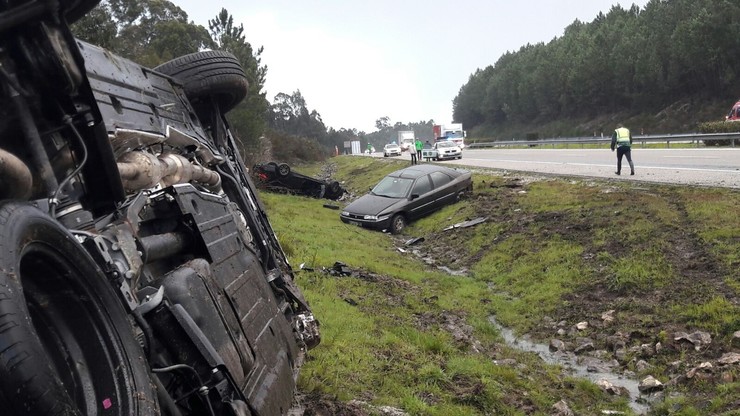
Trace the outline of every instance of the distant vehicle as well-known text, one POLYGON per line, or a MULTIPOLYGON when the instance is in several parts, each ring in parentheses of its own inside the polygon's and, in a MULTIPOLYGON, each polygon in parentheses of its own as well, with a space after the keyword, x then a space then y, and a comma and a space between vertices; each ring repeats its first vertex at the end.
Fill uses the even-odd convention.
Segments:
POLYGON ((258 186, 264 189, 275 192, 299 194, 316 198, 323 198, 335 200, 341 197, 345 191, 336 180, 330 182, 315 178, 309 177, 293 171, 288 164, 284 163, 269 162, 264 164, 259 164, 254 166, 252 172, 256 177, 258 186))
POLYGON ((414 131, 398 131, 398 143, 402 151, 408 151, 410 146, 414 146, 415 142, 415 135, 414 131))
POLYGON ((453 123, 447 124, 433 125, 433 132, 435 141, 451 140, 455 142, 460 148, 460 149, 464 149, 465 145, 464 139, 466 134, 464 132, 462 123, 453 123))
POLYGON ((446 140, 444 141, 439 141, 434 144, 434 148, 436 151, 433 155, 434 160, 462 159, 462 150, 454 141, 450 140, 446 140))
POLYGON ((730 111, 728 115, 725 117, 727 122, 728 121, 736 121, 740 120, 740 101, 737 101, 733 106, 730 111))
POLYGON ((391 144, 386 144, 384 147, 384 157, 396 156, 400 156, 402 152, 400 146, 394 143, 389 143, 391 144))
POLYGON ((378 230, 389 231, 394 234, 400 234, 409 222, 427 215, 449 204, 455 203, 467 192, 472 192, 472 175, 468 170, 454 169, 432 164, 419 164, 393 172, 380 181, 370 192, 351 203, 340 214, 341 220, 345 223, 378 230))

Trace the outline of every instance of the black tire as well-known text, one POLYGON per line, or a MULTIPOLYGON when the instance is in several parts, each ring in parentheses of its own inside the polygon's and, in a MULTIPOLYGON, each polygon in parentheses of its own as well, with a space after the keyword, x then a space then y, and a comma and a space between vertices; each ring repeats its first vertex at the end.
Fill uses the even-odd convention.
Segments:
POLYGON ((340 184, 336 181, 332 181, 329 186, 329 191, 330 189, 331 194, 335 195, 339 193, 341 188, 340 189, 340 184))
POLYGON ((390 225, 390 230, 392 234, 399 234, 405 229, 407 224, 405 216, 402 214, 397 214, 393 216, 390 225))
POLYGON ((290 166, 286 163, 282 163, 277 166, 277 172, 280 177, 286 177, 290 174, 291 170, 290 166))
POLYGON ((193 105, 198 107, 198 103, 212 98, 218 103, 219 107, 224 114, 231 110, 247 96, 249 86, 246 75, 237 58, 231 53, 224 51, 204 51, 187 55, 174 59, 156 67, 155 70, 164 74, 171 76, 183 83, 184 92, 193 105))
POLYGON ((152 384, 142 349, 136 340, 125 312, 112 287, 96 263, 69 232, 43 212, 29 205, 11 202, 0 204, 0 347, 0 397, 10 406, 2 410, 3 415, 78 415, 87 413, 118 415, 152 415, 159 413, 155 389, 152 384))

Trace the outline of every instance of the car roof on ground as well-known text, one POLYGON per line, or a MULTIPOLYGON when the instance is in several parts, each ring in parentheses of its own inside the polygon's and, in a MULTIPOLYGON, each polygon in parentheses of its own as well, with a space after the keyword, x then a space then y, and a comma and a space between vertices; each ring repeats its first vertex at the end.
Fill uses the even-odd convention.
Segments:
POLYGON ((414 179, 432 172, 438 171, 446 173, 454 177, 459 176, 463 172, 457 170, 433 164, 419 164, 396 171, 387 176, 408 178, 412 178, 414 179))

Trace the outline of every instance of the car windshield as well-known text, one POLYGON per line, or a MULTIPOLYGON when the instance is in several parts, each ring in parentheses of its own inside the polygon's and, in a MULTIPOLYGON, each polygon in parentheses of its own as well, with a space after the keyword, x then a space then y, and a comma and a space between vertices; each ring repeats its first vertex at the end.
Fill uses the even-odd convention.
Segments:
POLYGON ((387 176, 383 179, 372 189, 371 193, 378 196, 393 198, 401 198, 406 197, 413 182, 412 179, 387 176))
POLYGON ((454 147, 456 146, 455 143, 451 142, 448 142, 444 141, 446 142, 441 142, 437 143, 437 147, 440 148, 450 147, 454 147))
POLYGON ((384 147, 387 149, 393 149, 398 147, 398 145, 394 144, 389 144, 384 147))

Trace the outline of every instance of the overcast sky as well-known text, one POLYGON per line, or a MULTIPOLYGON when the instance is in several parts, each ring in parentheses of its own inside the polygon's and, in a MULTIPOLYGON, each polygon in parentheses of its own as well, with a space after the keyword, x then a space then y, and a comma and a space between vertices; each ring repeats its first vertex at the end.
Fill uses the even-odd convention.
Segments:
POLYGON ((600 11, 607 13, 614 3, 628 9, 633 3, 643 8, 647 0, 626 1, 610 0, 377 0, 361 1, 339 0, 281 0, 261 1, 239 0, 171 0, 186 11, 190 19, 204 26, 224 7, 244 26, 246 38, 255 49, 263 45, 262 61, 268 68, 265 89, 270 103, 277 94, 300 90, 310 110, 318 111, 327 127, 352 128, 372 132, 378 117, 389 116, 392 124, 433 120, 437 123, 452 122, 452 101, 474 70, 494 64, 503 53, 517 50, 528 43, 547 42, 562 35, 565 28, 576 19, 590 23, 600 11))

